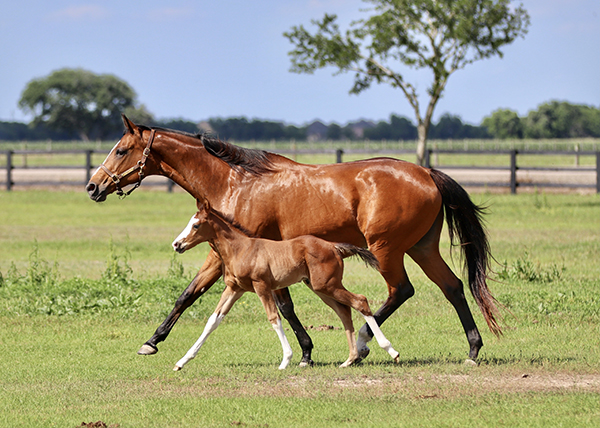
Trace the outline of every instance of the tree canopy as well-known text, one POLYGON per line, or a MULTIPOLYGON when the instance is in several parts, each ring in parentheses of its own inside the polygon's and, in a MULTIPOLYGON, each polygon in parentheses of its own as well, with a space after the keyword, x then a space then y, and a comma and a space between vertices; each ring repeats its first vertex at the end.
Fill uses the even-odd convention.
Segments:
POLYGON ((52 72, 49 76, 30 81, 22 93, 19 105, 25 112, 33 114, 32 126, 43 124, 55 130, 64 130, 77 133, 83 140, 88 140, 93 137, 103 139, 122 128, 121 114, 126 112, 133 116, 148 117, 143 107, 136 107, 136 95, 133 89, 124 81, 111 74, 96 74, 87 70, 66 68, 52 72))
POLYGON ((342 33, 337 22, 337 15, 327 14, 320 20, 312 20, 317 30, 311 33, 303 25, 295 26, 283 35, 295 46, 289 53, 292 65, 291 71, 299 73, 312 73, 317 69, 333 66, 339 73, 352 72, 355 77, 350 93, 357 94, 369 88, 372 83, 385 83, 401 90, 413 109, 417 123, 418 135, 417 162, 423 163, 428 133, 435 107, 445 88, 450 75, 470 63, 497 55, 502 57, 501 48, 526 34, 530 16, 521 5, 512 9, 509 0, 363 0, 374 5, 368 10, 370 17, 352 23, 349 29, 342 33), (422 113, 416 86, 405 80, 404 71, 405 67, 417 69, 429 69, 433 74, 433 80, 427 91, 430 100, 422 113))

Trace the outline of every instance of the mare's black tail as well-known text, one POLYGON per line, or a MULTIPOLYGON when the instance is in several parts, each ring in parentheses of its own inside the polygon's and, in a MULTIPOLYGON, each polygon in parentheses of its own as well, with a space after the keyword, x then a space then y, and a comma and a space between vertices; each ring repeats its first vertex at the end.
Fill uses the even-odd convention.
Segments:
POLYGON ((451 242, 453 246, 456 235, 459 239, 465 263, 465 267, 468 272, 469 287, 475 300, 479 307, 491 331, 497 336, 503 333, 495 317, 498 312, 495 298, 491 295, 486 282, 491 257, 487 234, 483 225, 482 218, 484 208, 476 205, 472 202, 467 192, 452 178, 440 171, 431 168, 430 173, 432 178, 441 194, 451 242))

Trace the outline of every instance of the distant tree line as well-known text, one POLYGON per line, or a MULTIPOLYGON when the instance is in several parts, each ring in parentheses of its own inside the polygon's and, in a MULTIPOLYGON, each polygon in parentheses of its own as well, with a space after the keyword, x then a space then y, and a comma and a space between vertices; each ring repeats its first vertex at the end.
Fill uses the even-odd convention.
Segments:
MULTIPOLYGON (((121 114, 125 113, 131 119, 138 123, 180 130, 192 133, 207 132, 225 140, 243 141, 258 140, 379 140, 418 140, 418 128, 410 119, 392 114, 389 120, 376 122, 364 120, 348 123, 344 126, 334 123, 327 125, 318 121, 302 126, 289 125, 281 122, 240 117, 228 118, 213 118, 200 122, 183 119, 168 119, 156 120, 138 100, 135 91, 125 82, 115 76, 104 74, 99 75, 82 69, 60 69, 43 78, 35 79, 28 83, 21 96, 18 107, 34 116, 31 123, 11 122, 0 122, 0 140, 11 141, 44 140, 117 140, 122 134, 121 114)), ((482 123, 477 126, 464 123, 459 116, 446 113, 429 127, 429 139, 549 138, 600 137, 600 108, 550 100, 522 117, 509 109, 498 109, 483 119, 482 123)))

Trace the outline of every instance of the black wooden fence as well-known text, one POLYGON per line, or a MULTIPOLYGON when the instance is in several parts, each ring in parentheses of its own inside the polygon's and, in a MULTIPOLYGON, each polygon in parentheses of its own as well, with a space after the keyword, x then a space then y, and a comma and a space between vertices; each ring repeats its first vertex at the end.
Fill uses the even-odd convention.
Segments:
MULTIPOLYGON (((482 150, 435 150, 426 151, 426 166, 432 166, 432 160, 440 154, 497 155, 506 155, 506 163, 500 166, 475 166, 443 165, 436 163, 435 167, 444 170, 480 170, 482 175, 491 170, 509 172, 508 180, 492 182, 488 181, 459 181, 463 186, 482 187, 508 187, 514 195, 519 187, 533 186, 538 187, 593 188, 600 194, 600 152, 588 151, 549 151, 515 150, 496 151, 482 150), (595 166, 587 167, 576 166, 572 167, 529 167, 519 166, 519 157, 524 155, 547 156, 572 156, 575 160, 582 156, 595 156, 595 166), (582 172, 595 173, 595 183, 558 182, 546 181, 542 182, 524 181, 519 181, 517 171, 573 172, 573 174, 582 172)), ((47 186, 66 185, 83 186, 89 181, 92 171, 99 165, 92 165, 93 154, 106 155, 107 151, 87 150, 42 151, 13 150, 3 151, 7 162, 0 169, 4 169, 5 181, 0 181, 0 186, 5 187, 8 192, 16 185, 23 186, 47 186), (71 169, 85 172, 83 180, 70 180, 66 181, 45 179, 41 180, 24 180, 16 183, 13 172, 18 169, 25 169, 32 170, 41 169, 62 170, 71 169), (18 165, 14 162, 15 156, 37 155, 82 155, 82 163, 78 165, 62 166, 36 166, 18 165)), ((288 155, 335 154, 336 162, 341 163, 345 154, 358 154, 370 157, 377 155, 409 155, 415 152, 410 150, 382 150, 378 151, 364 150, 277 150, 281 154, 288 155)), ((145 184, 166 186, 168 191, 172 191, 173 183, 169 181, 148 184, 145 180, 145 184)))

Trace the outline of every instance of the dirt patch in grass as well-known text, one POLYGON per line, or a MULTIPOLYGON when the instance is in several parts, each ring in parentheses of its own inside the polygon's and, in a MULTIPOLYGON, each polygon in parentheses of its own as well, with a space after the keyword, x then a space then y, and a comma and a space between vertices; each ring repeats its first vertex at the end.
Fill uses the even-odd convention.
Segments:
POLYGON ((525 393, 530 392, 553 393, 566 392, 600 393, 600 374, 537 373, 499 374, 417 375, 413 374, 374 376, 349 374, 332 378, 327 377, 294 375, 287 378, 278 380, 257 378, 247 379, 234 379, 206 378, 186 379, 183 383, 165 379, 156 379, 151 390, 160 389, 161 394, 192 395, 199 397, 268 397, 311 398, 345 396, 368 396, 374 398, 396 397, 408 399, 457 398, 461 396, 478 396, 492 393, 503 394, 525 393))

